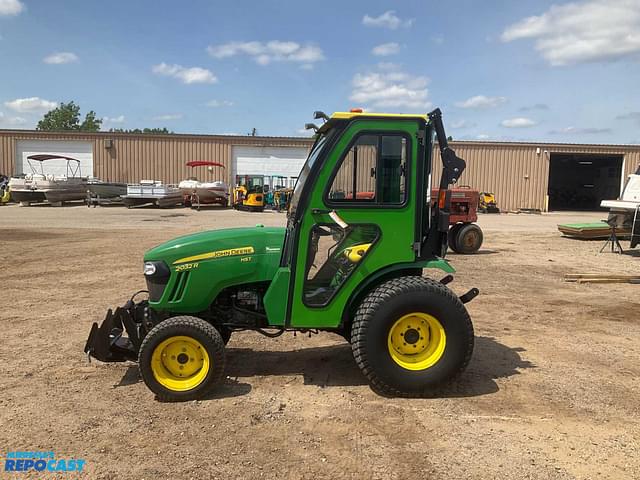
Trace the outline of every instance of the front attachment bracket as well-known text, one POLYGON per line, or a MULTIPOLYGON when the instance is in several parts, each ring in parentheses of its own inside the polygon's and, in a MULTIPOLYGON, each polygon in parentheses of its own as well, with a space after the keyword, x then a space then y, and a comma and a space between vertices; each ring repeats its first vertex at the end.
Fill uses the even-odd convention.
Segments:
POLYGON ((110 362, 137 361, 138 351, 146 328, 143 320, 148 307, 146 300, 137 304, 130 301, 123 307, 118 307, 113 311, 109 309, 102 324, 93 323, 83 351, 89 356, 103 362, 110 362), (126 331, 127 337, 123 336, 126 331))

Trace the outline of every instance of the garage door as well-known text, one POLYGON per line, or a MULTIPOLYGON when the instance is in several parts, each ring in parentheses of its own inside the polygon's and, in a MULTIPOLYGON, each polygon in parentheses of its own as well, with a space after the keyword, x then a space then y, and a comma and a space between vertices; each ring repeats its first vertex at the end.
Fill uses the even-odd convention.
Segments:
MULTIPOLYGON (((65 156, 74 158, 80 161, 81 171, 82 176, 93 176, 93 142, 71 141, 39 140, 18 140, 16 150, 16 167, 19 173, 31 173, 32 171, 27 160, 28 156, 36 154, 51 154, 65 156)), ((66 161, 62 160, 50 160, 42 163, 45 174, 66 175, 66 161)), ((39 171, 40 167, 39 162, 31 162, 39 171)))
POLYGON ((596 211, 600 209, 601 200, 614 200, 618 198, 621 191, 621 179, 623 168, 623 155, 603 155, 563 153, 550 153, 550 160, 548 194, 549 196, 549 211, 566 210, 579 210, 596 211))
POLYGON ((233 146, 233 164, 232 181, 235 181, 235 175, 263 175, 267 177, 277 175, 287 177, 290 181, 291 187, 299 174, 308 154, 308 148, 304 147, 267 147, 233 146))

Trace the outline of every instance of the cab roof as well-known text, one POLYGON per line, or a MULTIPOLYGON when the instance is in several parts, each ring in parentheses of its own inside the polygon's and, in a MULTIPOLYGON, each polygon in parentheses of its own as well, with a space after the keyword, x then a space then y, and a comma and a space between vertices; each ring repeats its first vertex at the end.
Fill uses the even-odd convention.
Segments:
POLYGON ((421 114, 405 114, 383 113, 357 112, 334 112, 330 118, 333 119, 351 119, 359 117, 376 117, 399 118, 412 118, 424 120, 426 123, 428 120, 428 114, 419 115, 421 114))
POLYGON ((382 113, 361 112, 357 111, 351 112, 335 112, 330 116, 329 120, 318 129, 318 132, 322 133, 326 131, 337 123, 360 118, 365 119, 369 118, 386 119, 412 119, 427 123, 430 120, 427 114, 419 115, 421 114, 404 114, 382 113))

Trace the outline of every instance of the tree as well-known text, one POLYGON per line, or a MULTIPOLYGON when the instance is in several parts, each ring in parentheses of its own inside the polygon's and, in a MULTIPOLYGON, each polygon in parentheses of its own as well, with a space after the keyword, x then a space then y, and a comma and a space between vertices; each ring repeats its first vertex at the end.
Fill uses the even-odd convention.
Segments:
POLYGON ((80 123, 80 106, 72 101, 68 103, 60 103, 60 105, 46 113, 38 123, 36 129, 44 131, 74 131, 95 132, 99 131, 103 120, 97 117, 95 111, 89 111, 85 116, 84 122, 80 123))
POLYGON ((85 115, 85 119, 80 126, 79 130, 86 132, 96 132, 100 130, 101 126, 103 120, 100 118, 96 118, 96 113, 92 110, 85 115))

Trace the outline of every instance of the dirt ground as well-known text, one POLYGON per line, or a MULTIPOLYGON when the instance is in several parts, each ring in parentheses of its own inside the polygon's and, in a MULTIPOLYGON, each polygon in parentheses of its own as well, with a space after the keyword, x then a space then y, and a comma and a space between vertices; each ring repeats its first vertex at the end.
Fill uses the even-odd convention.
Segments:
POLYGON ((54 451, 60 457, 84 458, 88 462, 84 477, 101 479, 218 478, 543 479, 640 479, 640 319, 638 315, 639 285, 596 285, 564 283, 564 273, 597 272, 638 273, 639 255, 598 254, 602 241, 579 241, 562 238, 555 228, 556 223, 602 218, 602 214, 542 215, 492 215, 480 217, 486 240, 478 255, 447 257, 458 271, 452 288, 460 294, 476 285, 482 294, 467 306, 476 328, 476 347, 470 366, 459 382, 435 399, 391 399, 378 396, 368 386, 353 361, 349 345, 335 335, 323 334, 311 337, 287 334, 273 341, 249 332, 233 336, 227 351, 227 382, 207 400, 178 404, 159 404, 140 379, 135 364, 88 364, 82 351, 91 323, 102 319, 107 308, 123 304, 131 293, 144 287, 140 263, 144 250, 177 235, 205 229, 254 224, 283 225, 284 214, 207 211, 63 207, 0 207, 0 262, 2 266, 0 368, 0 446, 4 453, 17 450, 54 451))

